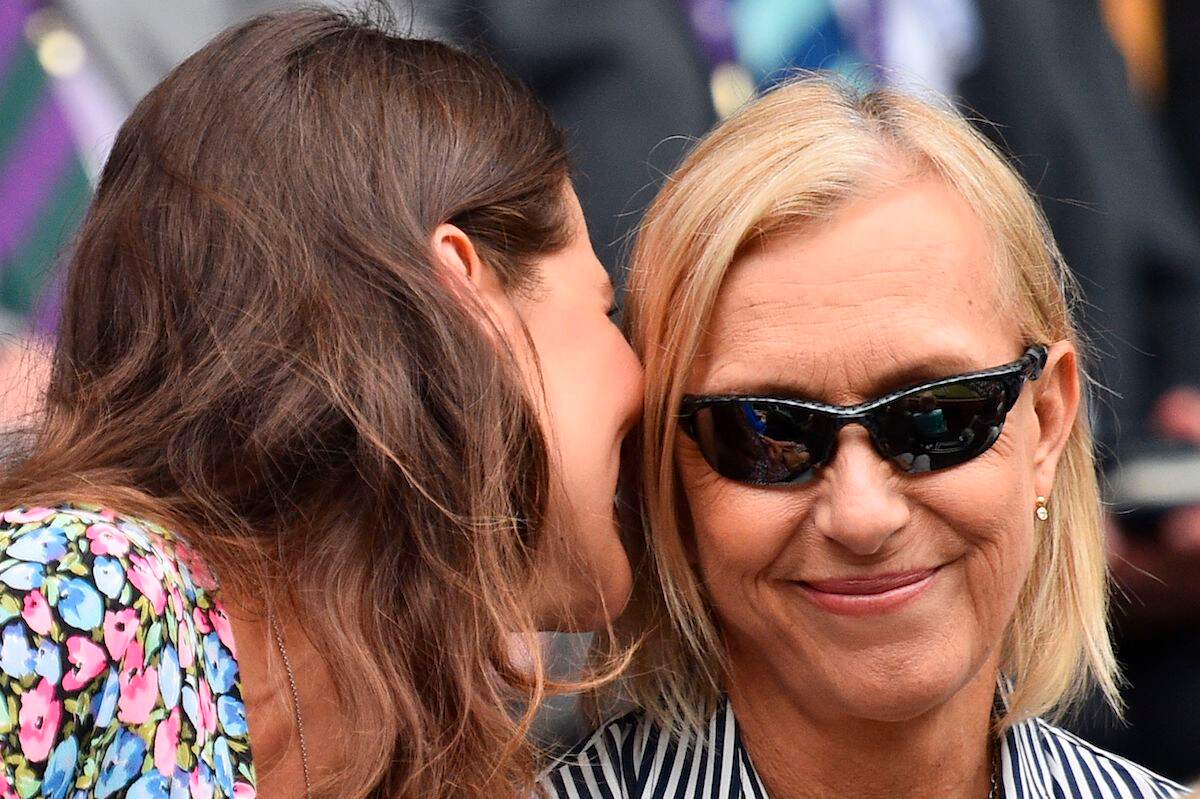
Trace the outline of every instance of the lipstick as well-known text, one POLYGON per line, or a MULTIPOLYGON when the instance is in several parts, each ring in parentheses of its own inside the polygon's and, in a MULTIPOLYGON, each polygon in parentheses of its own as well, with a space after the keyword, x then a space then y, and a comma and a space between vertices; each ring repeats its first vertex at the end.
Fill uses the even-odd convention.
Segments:
POLYGON ((861 616, 885 613, 895 611, 914 600, 930 586, 940 568, 929 569, 864 577, 800 582, 796 583, 806 597, 820 608, 840 615, 861 616))

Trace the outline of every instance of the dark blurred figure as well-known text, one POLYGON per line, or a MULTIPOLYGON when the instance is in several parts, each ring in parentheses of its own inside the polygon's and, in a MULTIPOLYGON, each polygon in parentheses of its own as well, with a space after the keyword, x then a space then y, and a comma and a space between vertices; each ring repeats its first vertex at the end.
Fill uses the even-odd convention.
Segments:
MULTIPOLYGON (((1127 195, 1137 195, 1144 208, 1111 209, 1122 218, 1130 213, 1144 231, 1153 220, 1159 223, 1158 247, 1148 247, 1144 239, 1134 253, 1143 268, 1144 301, 1154 337, 1132 342, 1157 357, 1138 359, 1150 372, 1130 387, 1136 392, 1139 384, 1151 390, 1136 393, 1128 404, 1151 423, 1137 432, 1166 441, 1200 443, 1200 303, 1197 286, 1200 264, 1191 240, 1200 228, 1200 53, 1195 46, 1200 34, 1200 7, 1187 0, 1109 2, 1109 21, 1126 55, 1129 83, 1147 114, 1166 135, 1152 160, 1140 153, 1130 164, 1120 163, 1127 195)), ((1200 777, 1200 666, 1200 507, 1181 507, 1162 514, 1113 518, 1114 570, 1119 585, 1118 650, 1129 680, 1127 725, 1101 712, 1080 721, 1079 730, 1093 741, 1181 779, 1200 777)), ((1130 126, 1124 116, 1111 113, 1096 116, 1100 135, 1130 126)), ((1120 303, 1111 303, 1103 313, 1121 312, 1120 303)), ((1064 35, 1077 40, 1079 32, 1073 29, 1064 35)), ((1120 88, 1113 75, 1105 82, 1120 88)))
POLYGON ((704 133, 716 119, 708 92, 707 71, 679 3, 630 0, 582 3, 564 0, 416 0, 416 12, 459 43, 484 49, 533 88, 568 133, 578 174, 576 183, 599 256, 619 283, 622 247, 665 174, 670 172, 692 139, 704 133))
POLYGON ((1168 132, 1184 163, 1183 182, 1192 197, 1200 197, 1200 46, 1200 7, 1192 0, 1165 0, 1163 11, 1163 28, 1165 35, 1165 96, 1161 111, 1168 132))
POLYGON ((1100 433, 1108 446, 1141 440, 1151 433, 1157 402, 1175 388, 1200 386, 1200 248, 1195 207, 1179 169, 1179 161, 1153 118, 1139 106, 1129 87, 1124 63, 1105 29, 1097 0, 1009 0, 979 4, 986 54, 979 67, 959 87, 966 104, 996 126, 985 127, 1017 158, 1023 173, 1040 196, 1065 258, 1082 281, 1089 305, 1085 313, 1101 358, 1101 380, 1117 397, 1101 403, 1100 433))

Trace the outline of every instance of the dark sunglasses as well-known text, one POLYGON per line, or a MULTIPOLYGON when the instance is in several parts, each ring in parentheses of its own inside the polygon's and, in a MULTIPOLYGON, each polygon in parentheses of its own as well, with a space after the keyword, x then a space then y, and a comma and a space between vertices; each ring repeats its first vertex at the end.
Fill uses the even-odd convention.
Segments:
POLYGON ((785 398, 737 396, 684 396, 680 417, 683 430, 696 441, 708 464, 719 474, 731 480, 756 485, 802 484, 833 457, 839 430, 850 423, 865 426, 877 451, 904 471, 914 473, 934 471, 959 465, 987 451, 1000 435, 1006 416, 1018 399, 1025 381, 1039 379, 1047 360, 1046 346, 1032 345, 1019 360, 1002 366, 919 384, 855 406, 842 406, 785 398))

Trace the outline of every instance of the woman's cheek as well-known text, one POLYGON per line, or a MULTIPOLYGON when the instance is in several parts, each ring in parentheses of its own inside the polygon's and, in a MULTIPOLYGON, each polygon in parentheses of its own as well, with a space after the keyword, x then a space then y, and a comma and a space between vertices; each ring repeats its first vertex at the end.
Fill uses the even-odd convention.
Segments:
POLYGON ((731 582, 740 586, 766 572, 795 532, 796 512, 783 492, 741 485, 717 476, 703 464, 684 466, 680 463, 680 472, 691 522, 688 541, 693 560, 699 564, 711 588, 717 590, 731 582), (691 468, 697 468, 693 474, 687 474, 691 468))

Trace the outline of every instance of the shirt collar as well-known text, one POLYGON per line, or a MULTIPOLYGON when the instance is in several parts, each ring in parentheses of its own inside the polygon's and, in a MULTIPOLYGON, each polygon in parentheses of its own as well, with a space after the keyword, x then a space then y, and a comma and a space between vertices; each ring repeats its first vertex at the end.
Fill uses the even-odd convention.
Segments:
MULTIPOLYGON (((1053 799, 1056 795, 1049 763, 1043 755, 1043 732, 1035 720, 1028 720, 1009 728, 1000 744, 1000 767, 1005 799, 1053 799)), ((751 757, 745 746, 731 701, 726 698, 709 721, 707 745, 719 753, 726 736, 731 736, 738 766, 726 795, 731 799, 768 799, 769 795, 758 774, 751 757), (744 786, 741 772, 749 779, 749 784, 744 786)))

